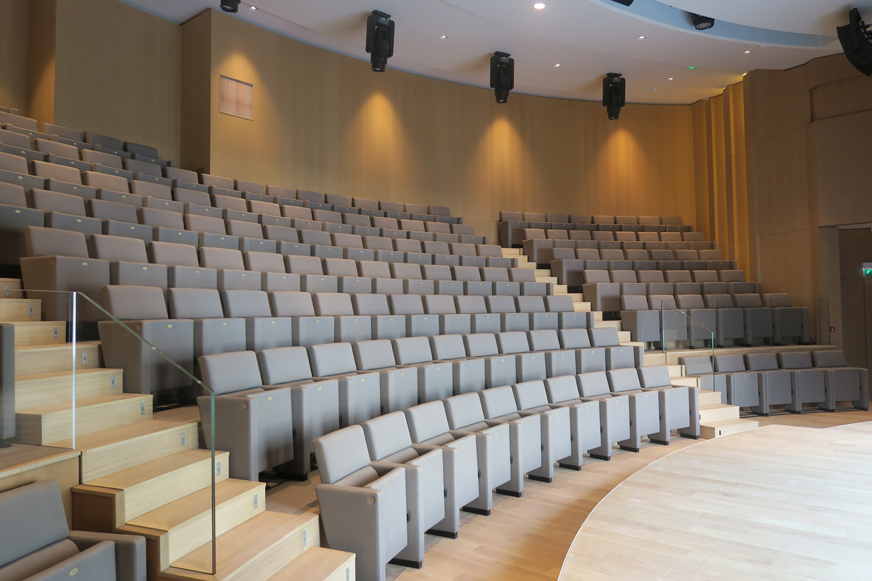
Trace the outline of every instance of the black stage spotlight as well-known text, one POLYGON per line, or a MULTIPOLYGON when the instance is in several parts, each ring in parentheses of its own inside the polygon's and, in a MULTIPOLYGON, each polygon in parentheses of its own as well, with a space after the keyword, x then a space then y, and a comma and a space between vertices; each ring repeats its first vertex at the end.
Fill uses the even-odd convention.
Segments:
POLYGON ((632 5, 634 1, 635 0, 612 0, 615 2, 623 5, 628 7, 632 5))
POLYGON ((838 37, 846 56, 851 64, 866 76, 872 76, 872 36, 868 27, 861 18, 859 10, 855 8, 849 12, 850 23, 837 28, 838 37))
POLYGON ((225 12, 230 13, 237 13, 239 8, 240 0, 221 0, 220 5, 221 9, 225 12))
POLYGON ((507 103, 509 93, 514 87, 514 59, 510 58, 510 54, 496 51, 490 60, 490 86, 495 90, 496 100, 497 103, 507 103))
POLYGON ((621 109, 625 104, 626 79, 622 78, 622 74, 609 72, 603 80, 603 106, 607 107, 608 116, 610 120, 615 120, 619 119, 621 109))
POLYGON ((697 30, 705 30, 709 29, 713 27, 715 23, 715 19, 697 14, 691 12, 692 22, 694 26, 697 30))
POLYGON ((390 19, 392 15, 376 10, 375 9, 367 19, 366 52, 371 54, 372 71, 377 72, 384 72, 386 67, 387 59, 393 56, 394 46, 395 22, 390 19))

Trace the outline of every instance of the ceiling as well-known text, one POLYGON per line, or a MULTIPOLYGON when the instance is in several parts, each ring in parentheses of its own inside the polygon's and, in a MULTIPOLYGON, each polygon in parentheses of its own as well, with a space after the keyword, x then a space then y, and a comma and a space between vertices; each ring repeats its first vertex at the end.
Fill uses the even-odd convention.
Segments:
MULTIPOLYGON (((495 50, 511 53, 515 61, 515 92, 561 98, 601 100, 601 79, 608 72, 621 72, 627 79, 627 101, 637 103, 686 104, 719 94, 725 86, 739 81, 744 73, 758 69, 787 69, 816 58, 841 52, 834 26, 847 22, 848 3, 837 0, 636 0, 629 9, 610 0, 544 0, 546 8, 535 11, 532 0, 251 0, 259 8, 253 12, 244 3, 236 17, 304 42, 367 61, 364 45, 366 17, 374 8, 390 13, 397 24, 394 57, 389 60, 388 67, 464 84, 488 87, 488 59, 495 50), (718 20, 714 28, 704 32, 694 30, 685 9, 694 9, 718 20)), ((129 4, 181 24, 207 8, 217 8, 219 0, 121 0, 129 4)), ((856 5, 872 17, 872 0, 864 0, 856 5)))

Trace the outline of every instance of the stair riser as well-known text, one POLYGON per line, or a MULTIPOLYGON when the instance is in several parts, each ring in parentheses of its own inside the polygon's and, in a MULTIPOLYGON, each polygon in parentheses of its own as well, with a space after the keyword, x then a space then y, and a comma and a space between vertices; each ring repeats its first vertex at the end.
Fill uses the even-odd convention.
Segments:
POLYGON ((11 298, 0 301, 0 322, 4 323, 15 322, 29 322, 41 320, 41 301, 37 300, 25 300, 18 298, 11 298))
POLYGON ((320 546, 318 520, 313 520, 306 527, 273 546, 247 567, 240 569, 234 574, 227 577, 225 581, 266 581, 303 552, 309 546, 320 546), (302 542, 305 535, 306 543, 302 542))
POLYGON ((719 392, 702 391, 701 389, 699 397, 699 406, 705 406, 718 405, 726 402, 722 402, 722 394, 719 392))
POLYGON ((739 408, 735 406, 728 406, 730 407, 718 408, 709 410, 701 409, 700 412, 700 419, 701 423, 704 423, 734 419, 739 419, 739 408))
POLYGON ((15 323, 15 347, 42 345, 61 344, 66 341, 66 322, 25 322, 25 323, 15 323))
MULTIPOLYGON (((72 381, 71 376, 58 376, 54 377, 17 378, 15 383, 16 397, 16 411, 20 412, 34 407, 56 403, 69 403, 72 399, 72 381)), ((123 370, 117 369, 96 373, 78 374, 76 378, 76 399, 79 400, 123 393, 123 370)))
MULTIPOLYGON (((152 396, 120 399, 117 403, 92 407, 80 407, 76 409, 76 434, 80 436, 152 419, 152 396)), ((19 442, 24 444, 47 445, 70 438, 72 431, 72 410, 43 415, 31 414, 26 412, 16 414, 16 422, 19 442)))
POLYGON ((712 439, 726 436, 758 428, 755 422, 755 425, 745 424, 738 424, 734 426, 714 427, 701 425, 700 434, 701 438, 706 439, 712 439))
POLYGON ((143 463, 170 455, 181 451, 198 447, 198 436, 196 424, 180 424, 178 428, 164 431, 117 443, 105 447, 84 451, 82 458, 82 481, 87 482, 143 463))
MULTIPOLYGON (((58 349, 44 350, 34 349, 16 350, 16 377, 66 371, 72 371, 72 355, 71 346, 58 349)), ((99 344, 78 345, 76 356, 76 369, 94 369, 102 367, 99 344)))

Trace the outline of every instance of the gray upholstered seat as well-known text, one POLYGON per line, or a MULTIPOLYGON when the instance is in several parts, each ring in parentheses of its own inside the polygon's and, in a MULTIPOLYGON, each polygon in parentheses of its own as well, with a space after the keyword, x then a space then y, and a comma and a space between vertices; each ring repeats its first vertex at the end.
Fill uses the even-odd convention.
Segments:
MULTIPOLYGON (((519 414, 523 417, 532 414, 539 414, 541 423, 541 457, 538 468, 528 472, 530 478, 550 482, 554 474, 554 465, 570 456, 572 438, 570 416, 568 410, 550 406, 543 380, 534 380, 515 384, 512 389, 519 414)), ((484 401, 486 392, 481 394, 484 401)))
POLYGON ((433 361, 429 337, 416 337, 400 338, 392 341, 393 349, 396 365, 411 372, 416 375, 418 398, 419 403, 442 400, 454 394, 453 370, 451 364, 433 361))
POLYGON ((406 474, 407 526, 408 545, 394 558, 420 567, 423 563, 425 548, 425 532, 440 525, 453 536, 456 531, 445 523, 447 511, 460 509, 448 503, 448 485, 454 482, 446 482, 443 450, 438 447, 429 447, 412 444, 405 416, 401 410, 367 421, 362 424, 370 459, 382 465, 392 465, 405 468, 406 474))
POLYGON ((611 457, 613 444, 627 442, 631 439, 630 412, 630 399, 627 395, 614 396, 610 390, 608 378, 604 371, 576 374, 578 392, 583 402, 599 402, 600 436, 599 446, 590 449, 591 457, 607 460, 611 457))
POLYGON ((616 283, 612 283, 608 271, 584 270, 584 283, 582 287, 585 299, 590 302, 592 310, 597 311, 606 311, 613 312, 621 310, 620 299, 620 285, 616 283))
POLYGON ((440 334, 468 334, 472 331, 471 314, 466 314, 458 313, 454 298, 460 298, 447 295, 426 295, 422 297, 424 307, 427 314, 439 316, 439 324, 440 334))
POLYGON ((259 473, 293 460, 294 455, 292 415, 292 402, 290 388, 264 389, 256 354, 250 350, 201 356, 198 360, 199 369, 203 382, 215 392, 215 416, 216 426, 214 443, 210 441, 212 404, 209 396, 204 395, 197 398, 207 447, 230 451, 230 477, 257 481, 259 473))
POLYGON ((812 352, 813 363, 815 368, 823 369, 826 392, 826 400, 825 409, 834 411, 838 402, 850 401, 855 408, 869 410, 869 390, 868 369, 848 367, 845 358, 844 352, 833 350, 818 350, 812 352))
POLYGON ((356 314, 370 316, 372 324, 372 339, 394 339, 406 336, 406 316, 396 316, 391 314, 386 296, 382 294, 357 294, 352 297, 352 305, 356 314))
POLYGON ((312 293, 321 292, 338 292, 338 277, 324 274, 322 260, 316 256, 305 256, 289 255, 285 257, 287 272, 294 274, 299 274, 301 278, 301 290, 312 293))
MULTIPOLYGON (((254 290, 228 290, 220 293, 222 303, 226 318, 245 319, 247 350, 258 351, 269 348, 286 347, 298 342, 293 342, 293 320, 286 315, 274 315, 266 292, 254 290)), ((271 293, 274 295, 283 293, 271 293)))
POLYGON ((196 246, 155 241, 148 244, 148 252, 151 263, 167 265, 168 287, 197 288, 204 288, 217 289, 218 281, 217 269, 200 267, 196 246))
POLYGON ((777 356, 780 369, 790 370, 791 382, 793 397, 793 402, 786 406, 788 410, 797 413, 803 412, 803 404, 812 403, 825 410, 826 408, 827 395, 823 369, 813 368, 811 354, 807 352, 780 352, 777 356))
POLYGON ((333 378, 338 379, 340 423, 342 427, 360 423, 381 415, 382 406, 380 376, 378 372, 358 372, 355 354, 351 343, 327 343, 307 347, 313 376, 320 379, 333 378))
POLYGON ((404 410, 419 403, 418 382, 418 374, 417 369, 398 368, 391 341, 385 340, 370 340, 353 343, 352 347, 357 370, 361 372, 372 372, 380 383, 381 413, 387 413, 404 410))
POLYGON ((760 399, 760 404, 759 408, 752 410, 761 415, 769 415, 772 406, 780 405, 796 407, 794 403, 794 395, 790 370, 781 370, 775 353, 755 353, 745 355, 745 366, 748 371, 758 372, 758 379, 760 399))
MULTIPOLYGON (((697 379, 701 390, 718 392, 721 396, 721 403, 727 403, 727 375, 724 373, 717 373, 714 368, 711 356, 704 356, 680 357, 678 360, 679 364, 684 366, 684 375, 688 377, 693 377, 697 379)), ((740 367, 744 370, 744 359, 740 367)), ((756 376, 755 378, 755 389, 756 387, 756 376)), ((737 356, 742 359, 741 355, 737 356)))
POLYGON ((660 418, 663 416, 658 395, 643 392, 638 373, 635 368, 612 369, 607 372, 607 377, 611 394, 620 396, 625 395, 630 399, 629 405, 630 411, 630 438, 624 441, 618 442, 621 448, 637 452, 641 449, 641 437, 656 435, 661 432, 660 418))
POLYGON ((245 320, 225 318, 218 291, 213 289, 183 288, 173 288, 166 291, 170 317, 174 319, 193 319, 194 329, 194 354, 195 360, 202 356, 246 350, 246 339, 245 320))
POLYGON ((792 307, 789 295, 785 293, 769 293, 763 295, 764 306, 771 310, 772 328, 772 334, 773 342, 778 345, 789 344, 793 342, 805 344, 810 343, 810 312, 808 308, 792 307))
POLYGON ((141 239, 102 235, 93 235, 90 241, 91 255, 98 259, 110 261, 110 282, 114 285, 125 285, 156 286, 166 290, 167 286, 167 266, 158 264, 149 264, 145 244, 141 239))
POLYGON ((606 371, 606 347, 592 347, 588 330, 580 329, 561 329, 558 333, 558 338, 562 349, 571 349, 575 350, 577 373, 587 373, 597 371, 606 371))
POLYGON ((515 331, 511 332, 504 332, 496 334, 497 345, 501 355, 515 355, 516 377, 513 383, 545 379, 547 375, 545 353, 541 352, 531 352, 529 341, 526 332, 515 331))
POLYGON ((742 310, 735 307, 731 296, 724 294, 708 295, 704 297, 706 308, 712 309, 716 309, 716 339, 718 347, 724 347, 727 341, 744 341, 745 336, 744 323, 744 314, 742 310))
POLYGON ((216 269, 217 273, 218 291, 247 290, 258 291, 262 290, 260 275, 246 270, 242 254, 238 249, 234 249, 210 247, 203 247, 199 249, 201 267, 216 269))
POLYGON ((44 480, 24 485, 0 493, 0 524, 0 578, 12 580, 35 579, 67 579, 77 575, 81 578, 102 581, 136 581, 146 579, 146 542, 143 536, 133 535, 69 531, 58 481, 44 480))
POLYGON ((743 407, 750 407, 754 409, 759 409, 761 397, 758 374, 754 372, 748 372, 745 368, 745 363, 742 355, 722 354, 714 357, 716 370, 725 380, 727 404, 743 407))
POLYGON ((515 355, 504 355, 500 354, 495 335, 488 333, 479 333, 462 336, 468 358, 474 358, 483 359, 485 364, 485 383, 488 388, 514 384, 517 380, 517 364, 515 355))
POLYGON ((545 377, 574 376, 577 372, 575 349, 562 349, 559 341, 558 332, 552 329, 528 331, 527 336, 531 351, 543 354, 545 363, 545 377))
POLYGON ((758 294, 739 294, 732 297, 736 308, 742 310, 744 318, 744 325, 745 331, 744 344, 751 346, 756 344, 758 339, 762 339, 762 344, 767 344, 772 340, 773 320, 773 314, 771 309, 764 307, 761 299, 758 294))
POLYGON ((407 491, 405 468, 371 462, 362 427, 355 425, 315 439, 313 446, 321 474, 321 483, 316 488, 326 544, 331 548, 356 553, 355 565, 357 578, 375 581, 385 581, 385 565, 408 545, 407 518, 407 491), (353 521, 357 526, 347 526, 353 521))
POLYGON ((485 360, 481 358, 468 358, 463 337, 457 333, 453 335, 440 335, 429 338, 432 356, 435 361, 445 362, 452 366, 452 370, 454 381, 454 395, 480 391, 486 388, 486 367, 485 360))
MULTIPOLYGON (((532 411, 523 413, 518 408, 512 386, 499 386, 479 392, 481 409, 485 420, 504 423, 510 431, 511 463, 511 479, 504 489, 510 493, 519 496, 523 493, 523 483, 525 474, 532 473, 530 477, 542 480, 551 480, 546 470, 542 470, 543 452, 543 429, 545 421, 540 413, 532 411)), ((465 413, 465 410, 455 411, 457 400, 445 404, 449 411, 449 415, 465 413)), ((456 396, 461 399, 469 396, 456 396)))
POLYGON ((667 366, 645 366, 637 369, 643 391, 655 391, 659 397, 660 415, 660 430, 657 434, 649 435, 649 439, 654 442, 668 445, 671 431, 676 430, 683 436, 695 439, 700 437, 699 388, 673 385, 667 366))
MULTIPOLYGON (((269 293, 269 301, 267 309, 272 317, 277 317, 290 324, 292 331, 292 341, 295 346, 306 346, 333 342, 335 338, 335 320, 333 316, 316 314, 312 294, 299 291, 282 291, 269 293)), ((258 296, 257 300, 262 302, 262 298, 258 296)), ((283 346, 288 346, 292 343, 287 343, 283 346)), ((261 305, 260 310, 264 310, 261 305)))
POLYGON ((596 401, 585 402, 580 399, 576 377, 573 374, 549 378, 544 381, 544 388, 547 399, 551 407, 568 411, 570 439, 569 455, 557 461, 561 467, 580 470, 583 462, 583 456, 585 451, 601 446, 600 411, 600 404, 596 401))
POLYGON ((407 294, 403 295, 388 295, 388 301, 392 315, 406 317, 406 337, 423 336, 432 336, 440 333, 440 321, 438 316, 430 315, 425 312, 421 295, 415 294, 407 294))

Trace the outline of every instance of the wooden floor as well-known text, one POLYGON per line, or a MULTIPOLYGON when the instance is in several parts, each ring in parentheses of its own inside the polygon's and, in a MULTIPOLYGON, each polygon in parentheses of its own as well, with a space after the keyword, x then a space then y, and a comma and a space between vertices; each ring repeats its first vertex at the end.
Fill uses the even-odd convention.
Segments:
MULTIPOLYGON (((451 540, 428 536, 425 566, 419 570, 389 566, 389 579, 402 581, 431 580, 447 581, 556 580, 573 540, 594 507, 626 478, 658 459, 699 442, 679 438, 667 447, 644 443, 641 453, 617 452, 610 462, 586 459, 582 472, 557 469, 555 480, 550 484, 527 481, 525 496, 520 499, 497 495, 492 516, 482 517, 464 513, 464 523, 458 539, 451 540)), ((319 482, 316 472, 306 483, 284 482, 267 491, 267 509, 293 513, 318 512, 314 488, 319 482)), ((807 413, 800 415, 781 415, 765 418, 761 423, 790 423, 812 427, 826 427, 872 420, 872 412, 807 413)), ((741 575, 723 578, 742 580, 741 575)), ((609 559, 610 555, 601 553, 599 557, 609 559)), ((574 579, 598 579, 581 576, 574 579)))
POLYGON ((872 422, 825 429, 780 425, 772 425, 693 446, 647 466, 618 486, 588 517, 569 551, 560 581, 629 580, 712 581, 718 580, 865 581, 872 578, 872 422))

